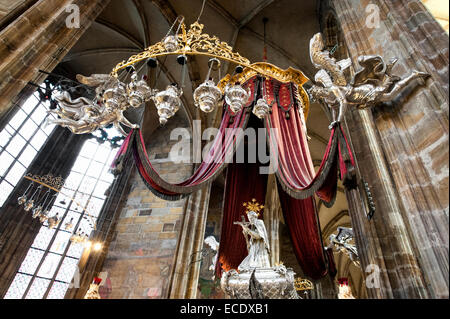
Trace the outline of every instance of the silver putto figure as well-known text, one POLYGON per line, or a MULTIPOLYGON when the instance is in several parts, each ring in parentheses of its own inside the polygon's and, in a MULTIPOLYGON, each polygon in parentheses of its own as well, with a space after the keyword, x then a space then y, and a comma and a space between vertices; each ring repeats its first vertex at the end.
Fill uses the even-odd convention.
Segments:
POLYGON ((126 119, 123 113, 130 105, 126 101, 126 93, 124 84, 106 74, 94 74, 89 77, 77 75, 78 82, 91 86, 96 87, 97 100, 104 103, 98 103, 83 97, 72 99, 68 92, 64 91, 54 97, 58 104, 60 109, 51 110, 47 112, 57 115, 60 118, 50 119, 47 122, 66 127, 75 134, 83 134, 90 133, 109 124, 113 124, 118 131, 125 136, 127 135, 120 124, 124 125, 131 128, 135 128, 139 127, 126 119))
POLYGON ((394 99, 409 83, 418 78, 420 84, 425 84, 424 80, 429 77, 429 74, 415 70, 408 76, 403 79, 390 73, 398 59, 392 59, 386 64, 381 56, 375 55, 359 56, 357 60, 360 68, 353 76, 346 76, 345 70, 352 65, 350 58, 339 61, 330 56, 330 52, 324 49, 325 47, 321 33, 316 33, 310 41, 310 57, 313 64, 316 68, 320 69, 315 76, 315 83, 308 91, 313 100, 321 101, 331 109, 333 122, 330 124, 330 128, 340 122, 345 114, 348 106, 355 106, 359 108, 365 108, 374 106, 382 102, 386 102, 394 99))

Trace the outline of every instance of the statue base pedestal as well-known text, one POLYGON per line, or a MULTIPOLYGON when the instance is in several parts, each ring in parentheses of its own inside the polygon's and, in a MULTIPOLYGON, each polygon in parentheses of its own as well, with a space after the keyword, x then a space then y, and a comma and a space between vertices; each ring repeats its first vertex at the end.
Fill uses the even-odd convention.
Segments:
POLYGON ((281 265, 269 268, 257 268, 246 271, 242 271, 239 273, 233 269, 222 274, 221 285, 222 290, 224 291, 228 298, 235 299, 299 299, 294 286, 294 276, 295 274, 292 269, 287 269, 285 266, 281 265), (252 278, 253 270, 254 272, 254 277, 252 278))

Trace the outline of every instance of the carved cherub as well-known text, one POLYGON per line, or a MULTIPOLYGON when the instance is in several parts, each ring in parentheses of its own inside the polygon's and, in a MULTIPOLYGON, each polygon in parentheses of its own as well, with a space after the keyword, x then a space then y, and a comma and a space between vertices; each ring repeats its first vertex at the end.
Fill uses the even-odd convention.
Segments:
POLYGON ((398 59, 391 59, 387 65, 381 56, 371 55, 358 57, 358 64, 362 69, 358 70, 349 80, 344 74, 345 69, 351 66, 351 60, 347 59, 339 61, 330 56, 330 52, 324 49, 325 47, 321 33, 316 33, 310 41, 310 55, 313 65, 320 70, 315 75, 315 84, 308 91, 313 100, 324 102, 331 109, 333 122, 331 123, 330 128, 340 122, 346 111, 348 106, 351 105, 361 108, 371 107, 381 102, 386 102, 391 100, 413 80, 418 79, 424 84, 424 80, 429 77, 429 74, 415 70, 408 76, 403 79, 397 76, 392 75, 391 71, 398 59))
MULTIPOLYGON (((67 128, 76 134, 81 134, 90 133, 102 127, 112 124, 122 135, 126 136, 127 134, 123 129, 120 124, 124 125, 131 128, 137 128, 138 125, 133 124, 126 119, 123 113, 127 108, 127 105, 123 103, 117 103, 117 106, 113 107, 106 104, 96 104, 92 101, 83 97, 72 100, 71 96, 66 90, 53 97, 58 103, 59 109, 47 111, 60 117, 56 119, 49 119, 50 122, 67 128)), ((105 74, 94 74, 90 77, 86 77, 81 75, 77 75, 77 79, 82 83, 91 86, 96 86, 97 99, 100 99, 102 94, 108 89, 112 89, 117 83, 117 79, 111 77, 105 74)))

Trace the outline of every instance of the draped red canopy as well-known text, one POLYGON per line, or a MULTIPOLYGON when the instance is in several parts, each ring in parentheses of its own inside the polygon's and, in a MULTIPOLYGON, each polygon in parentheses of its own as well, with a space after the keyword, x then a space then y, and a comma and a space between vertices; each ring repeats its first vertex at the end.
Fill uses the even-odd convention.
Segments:
MULTIPOLYGON (((290 232, 291 239, 297 259, 305 274, 314 279, 320 278, 326 274, 330 255, 324 252, 314 198, 314 193, 327 205, 332 205, 336 196, 338 167, 345 185, 354 184, 353 171, 354 160, 349 146, 340 125, 333 127, 319 170, 315 172, 308 146, 306 133, 300 112, 301 103, 298 99, 298 88, 292 83, 282 83, 272 79, 263 79, 259 77, 254 77, 243 84, 251 91, 249 101, 241 111, 234 116, 225 103, 219 133, 214 140, 209 152, 192 176, 185 181, 177 184, 171 184, 162 179, 152 166, 147 155, 141 130, 132 130, 119 151, 118 159, 131 148, 139 173, 149 189, 158 196, 170 200, 176 200, 197 190, 213 180, 227 165, 227 158, 233 155, 239 140, 237 131, 246 128, 255 101, 263 94, 272 106, 272 113, 264 119, 264 124, 270 147, 270 152, 277 155, 278 167, 276 171, 280 200, 284 216, 290 232)), ((226 182, 224 211, 218 258, 218 274, 224 269, 236 268, 246 255, 246 248, 243 237, 238 228, 233 222, 239 220, 243 213, 241 204, 254 198, 264 203, 267 177, 259 173, 258 164, 244 163, 232 163, 228 168, 226 182)))

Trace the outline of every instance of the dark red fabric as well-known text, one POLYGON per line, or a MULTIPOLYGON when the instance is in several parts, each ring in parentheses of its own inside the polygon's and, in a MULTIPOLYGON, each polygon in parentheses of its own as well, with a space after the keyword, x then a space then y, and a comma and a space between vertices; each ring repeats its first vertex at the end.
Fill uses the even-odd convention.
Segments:
MULTIPOLYGON (((267 184, 267 175, 259 174, 259 165, 255 163, 233 163, 228 165, 225 188, 225 197, 224 201, 222 225, 218 257, 216 265, 216 274, 220 277, 223 270, 227 271, 231 269, 236 269, 247 254, 246 242, 239 225, 232 224, 236 221, 240 221, 243 214, 247 220, 243 203, 250 201, 254 198, 259 204, 264 204, 267 184)), ((260 211, 260 218, 264 217, 260 211)))
POLYGON ((292 102, 292 97, 297 95, 295 87, 290 84, 280 84, 273 80, 265 82, 269 92, 278 90, 270 87, 279 87, 280 97, 274 100, 271 116, 267 117, 265 123, 271 148, 271 151, 277 150, 278 160, 278 169, 276 173, 279 181, 284 189, 289 195, 298 199, 304 199, 313 196, 315 192, 324 201, 334 198, 335 194, 337 180, 336 176, 337 168, 334 163, 336 159, 335 154, 337 138, 335 127, 331 130, 330 137, 320 166, 316 174, 311 156, 298 105, 292 102), (281 103, 282 107, 278 107, 278 102, 281 103))
POLYGON ((321 238, 320 227, 316 213, 315 202, 313 197, 305 199, 297 199, 290 197, 280 186, 278 189, 281 206, 286 224, 288 225, 290 236, 296 258, 304 273, 313 279, 317 279, 321 278, 327 274, 327 265, 323 249, 323 244, 321 238))
POLYGON ((247 105, 240 112, 235 115, 226 110, 224 111, 218 135, 215 138, 208 154, 191 177, 181 183, 171 184, 165 181, 154 169, 148 157, 144 141, 141 130, 137 130, 133 142, 135 161, 140 174, 148 186, 154 189, 157 195, 166 196, 173 196, 177 194, 189 194, 199 189, 209 182, 221 172, 226 167, 228 159, 232 157, 238 141, 238 133, 241 129, 245 129, 249 117, 251 113, 247 112, 247 107, 253 104, 255 89, 255 78, 248 81, 244 86, 248 87, 252 93, 247 105))
POLYGON ((131 130, 127 137, 126 137, 124 141, 117 152, 110 166, 110 168, 114 169, 117 165, 117 161, 119 160, 121 156, 125 155, 128 149, 130 142, 130 141, 134 135, 134 131, 132 128, 131 130))
POLYGON ((350 146, 346 137, 341 127, 342 126, 339 126, 340 134, 340 141, 338 145, 339 149, 339 163, 341 179, 346 175, 348 170, 349 170, 349 167, 354 167, 355 165, 353 154, 352 154, 350 146), (346 162, 347 159, 347 164, 346 162))
POLYGON ((336 275, 337 274, 337 270, 336 265, 334 259, 333 249, 329 248, 326 248, 325 251, 327 256, 328 262, 328 272, 329 276, 333 279, 336 275))

